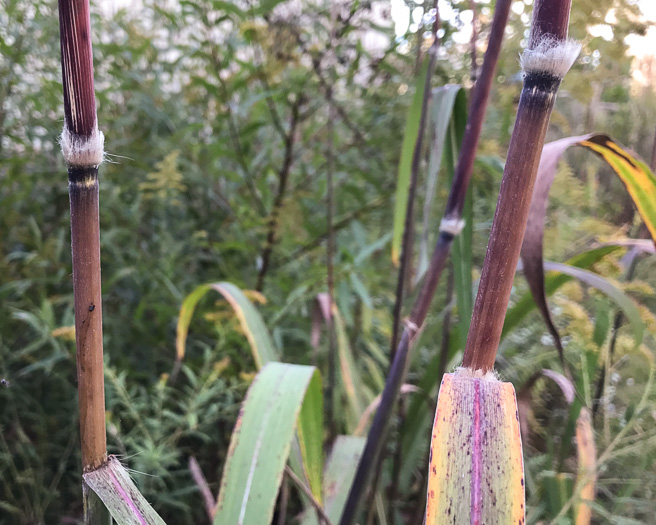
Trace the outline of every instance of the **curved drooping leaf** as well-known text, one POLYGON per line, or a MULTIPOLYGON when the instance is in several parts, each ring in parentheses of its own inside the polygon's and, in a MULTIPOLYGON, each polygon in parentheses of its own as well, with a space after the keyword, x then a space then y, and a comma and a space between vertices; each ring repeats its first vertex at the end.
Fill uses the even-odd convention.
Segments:
POLYGON ((118 525, 165 525, 165 523, 145 499, 134 484, 127 471, 114 456, 109 456, 106 463, 96 470, 82 474, 83 478, 88 487, 92 489, 103 502, 118 525))
POLYGON ((395 265, 399 264, 400 255, 407 205, 411 176, 413 155, 420 131, 421 112, 430 59, 426 57, 416 81, 416 88, 407 118, 399 165, 395 202, 392 245, 392 260, 395 265))
POLYGON ((623 291, 601 276, 590 271, 560 263, 544 261, 544 269, 566 274, 583 282, 588 285, 593 287, 605 294, 620 307, 627 318, 632 328, 636 347, 642 343, 645 328, 637 306, 629 296, 623 291))
MULTIPOLYGON (((186 340, 191 319, 196 306, 205 294, 212 290, 219 292, 232 306, 240 322, 241 327, 249 342, 257 368, 261 368, 268 363, 280 360, 280 355, 261 316, 255 307, 242 291, 236 285, 226 282, 199 285, 183 302, 178 322, 176 346, 178 362, 184 357, 186 340)), ((291 463, 293 471, 308 483, 315 497, 321 498, 321 470, 323 465, 321 436, 317 446, 313 436, 317 435, 322 436, 322 421, 317 420, 320 414, 303 409, 300 415, 297 431, 297 441, 294 450, 299 452, 292 457, 291 463)), ((318 399, 313 401, 312 406, 322 405, 321 391, 318 399)))
POLYGON ((187 336, 190 323, 197 304, 210 290, 218 291, 232 306, 240 322, 241 327, 249 342, 257 368, 261 368, 270 361, 280 360, 280 355, 274 345, 267 328, 260 314, 251 302, 238 287, 231 283, 225 282, 200 285, 184 299, 180 312, 177 327, 176 350, 178 362, 184 358, 187 336))
MULTIPOLYGON (((503 328, 502 337, 507 335, 537 306, 532 294, 528 293, 517 301, 515 305, 508 309, 503 328)), ((588 268, 600 260, 605 256, 620 248, 620 246, 614 244, 610 244, 591 249, 576 255, 565 262, 570 266, 581 268, 588 268)), ((570 281, 573 277, 563 274, 550 274, 545 276, 544 281, 544 287, 545 295, 549 296, 556 292, 560 287, 570 281)), ((521 260, 519 271, 524 268, 521 260)))
POLYGON ((549 143, 544 146, 536 180, 521 256, 525 275, 534 298, 558 349, 562 361, 563 359, 562 342, 550 314, 546 299, 544 272, 542 263, 544 224, 548 203, 549 192, 554 180, 558 163, 564 152, 572 145, 578 145, 591 150, 604 159, 620 178, 631 196, 643 220, 651 233, 653 239, 656 239, 656 178, 647 165, 636 158, 607 136, 600 133, 566 138, 549 143))
POLYGON ((306 423, 299 425, 299 441, 308 447, 322 449, 322 430, 321 381, 318 371, 312 367, 271 362, 262 368, 249 389, 233 432, 223 473, 214 524, 219 525, 247 525, 255 523, 267 524, 271 521, 284 469, 288 459, 299 415, 312 413, 317 420, 311 426, 306 423))

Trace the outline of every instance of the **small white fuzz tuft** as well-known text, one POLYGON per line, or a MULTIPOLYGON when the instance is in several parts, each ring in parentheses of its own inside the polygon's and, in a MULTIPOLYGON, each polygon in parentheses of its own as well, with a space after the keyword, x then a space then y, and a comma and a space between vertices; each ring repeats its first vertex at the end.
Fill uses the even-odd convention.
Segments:
POLYGON ((452 217, 446 217, 442 219, 440 224, 439 231, 450 234, 454 236, 459 235, 462 231, 465 225, 465 220, 460 218, 452 217))
POLYGON ((473 370, 469 368, 463 367, 457 367, 454 371, 454 375, 457 375, 463 377, 475 379, 476 378, 481 379, 485 381, 495 382, 499 382, 500 380, 496 371, 492 370, 489 371, 484 374, 481 370, 473 370))
POLYGON ((95 127, 93 134, 89 137, 84 137, 71 133, 65 124, 60 139, 61 148, 64 158, 68 166, 81 168, 90 167, 97 167, 103 162, 104 156, 104 134, 95 127))
POLYGON ((573 40, 558 41, 551 38, 544 38, 532 49, 527 49, 520 55, 520 65, 525 73, 543 73, 553 75, 562 79, 571 67, 577 58, 581 49, 581 44, 573 40))

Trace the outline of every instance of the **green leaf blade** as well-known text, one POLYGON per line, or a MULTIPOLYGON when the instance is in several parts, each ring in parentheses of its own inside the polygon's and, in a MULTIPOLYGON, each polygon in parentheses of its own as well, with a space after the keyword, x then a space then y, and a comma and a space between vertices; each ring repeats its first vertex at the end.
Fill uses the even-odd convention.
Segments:
MULTIPOLYGON (((249 390, 233 432, 222 479, 214 525, 244 525, 252 523, 269 523, 272 517, 280 484, 290 451, 295 428, 307 395, 311 405, 321 393, 321 385, 318 371, 312 367, 271 362, 261 370, 249 390)), ((306 447, 309 434, 305 431, 306 447)))

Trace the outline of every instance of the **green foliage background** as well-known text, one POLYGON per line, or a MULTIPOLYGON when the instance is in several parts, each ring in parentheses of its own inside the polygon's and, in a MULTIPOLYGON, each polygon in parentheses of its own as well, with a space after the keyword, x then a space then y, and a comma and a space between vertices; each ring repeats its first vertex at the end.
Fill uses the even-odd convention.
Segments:
MULTIPOLYGON (((368 396, 381 392, 386 370, 396 272, 389 255, 394 189, 406 112, 411 100, 422 29, 395 40, 386 2, 342 3, 337 10, 334 68, 330 59, 331 5, 311 2, 184 0, 170 3, 150 2, 109 13, 91 6, 99 127, 105 133, 108 162, 101 167, 101 230, 109 448, 133 468, 140 488, 168 523, 201 523, 207 519, 188 467, 189 455, 197 458, 212 488, 216 490, 236 413, 255 368, 246 341, 227 304, 206 299, 193 323, 181 376, 173 385, 166 380, 175 360, 175 326, 182 299, 200 283, 227 280, 248 291, 256 286, 270 222, 278 201, 276 240, 262 292, 267 301, 259 306, 286 361, 306 364, 316 360, 325 372, 326 344, 313 351, 310 342, 312 301, 326 287, 326 219, 327 91, 333 85, 338 114, 335 121, 336 297, 368 396)), ((0 377, 7 383, 0 387, 0 524, 75 523, 81 515, 75 352, 71 336, 73 305, 66 172, 57 143, 63 120, 56 5, 42 0, 0 0, 0 377)), ((634 84, 624 36, 646 30, 638 9, 630 0, 574 1, 571 34, 583 43, 582 56, 563 84, 549 134, 553 137, 602 130, 650 159, 656 113, 655 92, 634 84), (612 41, 589 35, 588 27, 605 22, 611 9, 615 14, 612 41)), ((545 245, 548 258, 561 261, 599 241, 643 233, 628 197, 608 169, 582 152, 570 153, 555 183, 545 245)), ((655 512, 653 489, 656 485, 654 411, 640 421, 643 447, 605 466, 595 515, 604 523, 648 522, 655 512)), ((531 523, 554 516, 543 481, 548 470, 576 471, 570 453, 558 454, 568 410, 548 384, 534 394, 536 440, 526 445, 531 523)), ((521 87, 517 58, 529 19, 530 1, 513 9, 479 154, 503 161, 521 87)), ((603 319, 613 319, 615 306, 574 282, 553 299, 556 321, 568 338, 568 359, 581 369, 580 355, 598 354, 608 339, 591 337, 603 319)), ((536 314, 503 341, 499 363, 501 373, 519 387, 538 368, 557 366, 557 357, 536 314)), ((630 331, 621 328, 618 355, 622 364, 613 377, 614 411, 603 430, 611 437, 627 420, 647 377, 640 357, 634 353, 630 331)), ((481 265, 501 175, 497 163, 478 163, 474 176, 474 267, 481 265)), ((452 39, 459 23, 456 16, 443 22, 442 48, 433 84, 471 83, 470 50, 452 39)), ((407 382, 419 383, 442 342, 445 292, 440 290, 407 382)), ((640 304, 651 335, 656 327, 652 258, 641 261, 627 290, 640 304)), ((408 523, 421 498, 425 457, 410 467, 411 481, 391 504, 393 523, 408 523)), ((598 263, 595 271, 620 282, 624 274, 620 251, 598 263)), ((480 60, 494 5, 480 3, 478 12, 480 60)), ((429 227, 434 235, 448 188, 442 180, 429 227)), ((449 327, 455 366, 459 347, 456 311, 449 327)), ((455 15, 469 8, 469 2, 452 2, 455 15)), ((518 278, 515 299, 526 291, 518 278)), ((382 474, 388 484, 392 466, 382 474)), ((417 239, 423 226, 417 215, 417 239)))

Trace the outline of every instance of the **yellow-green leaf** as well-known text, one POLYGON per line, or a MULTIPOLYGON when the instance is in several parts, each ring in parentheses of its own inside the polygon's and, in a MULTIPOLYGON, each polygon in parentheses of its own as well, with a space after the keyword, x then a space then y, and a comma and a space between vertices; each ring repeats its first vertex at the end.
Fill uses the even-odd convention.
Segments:
POLYGON ((257 310, 241 289, 231 283, 225 282, 205 284, 199 286, 184 299, 180 312, 177 327, 176 350, 178 362, 184 358, 189 327, 193 314, 198 303, 211 289, 220 293, 230 304, 233 308, 241 327, 249 342, 257 368, 261 368, 268 362, 280 360, 280 356, 272 341, 265 323, 257 310))
POLYGON ((516 399, 512 384, 498 381, 491 372, 482 377, 466 369, 461 369, 452 374, 445 374, 440 389, 432 436, 427 493, 425 525, 444 525, 453 523, 508 524, 524 525, 525 506, 522 449, 516 399))

